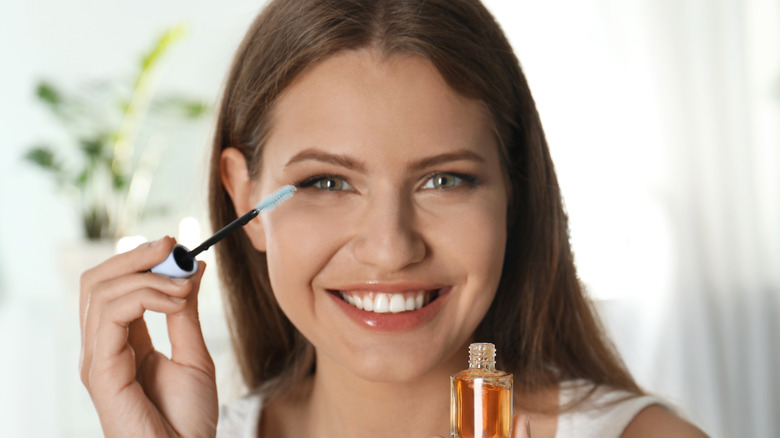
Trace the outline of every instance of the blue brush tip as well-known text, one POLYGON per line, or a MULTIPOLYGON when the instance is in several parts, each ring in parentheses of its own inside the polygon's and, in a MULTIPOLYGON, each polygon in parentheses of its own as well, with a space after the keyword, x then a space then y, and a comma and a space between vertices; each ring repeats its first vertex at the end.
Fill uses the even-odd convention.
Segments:
POLYGON ((285 201, 291 198, 296 190, 296 187, 292 185, 285 185, 269 195, 258 203, 255 208, 258 212, 270 211, 272 210, 285 201))

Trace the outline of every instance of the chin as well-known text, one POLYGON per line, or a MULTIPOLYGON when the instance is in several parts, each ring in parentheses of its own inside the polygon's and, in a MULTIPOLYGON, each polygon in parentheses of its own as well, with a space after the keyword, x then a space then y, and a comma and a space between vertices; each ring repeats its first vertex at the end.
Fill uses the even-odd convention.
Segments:
POLYGON ((385 345, 360 348, 358 353, 353 355, 351 360, 342 362, 342 365, 354 375, 368 382, 394 384, 406 384, 415 382, 438 369, 445 369, 450 372, 448 364, 451 360, 451 354, 442 354, 441 349, 428 345, 421 348, 418 344, 414 346, 403 345, 389 346, 385 345))

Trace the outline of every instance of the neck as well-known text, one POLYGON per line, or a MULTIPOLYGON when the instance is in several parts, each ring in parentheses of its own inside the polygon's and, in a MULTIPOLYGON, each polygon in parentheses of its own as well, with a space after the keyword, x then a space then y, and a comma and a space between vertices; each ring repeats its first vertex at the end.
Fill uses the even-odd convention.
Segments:
POLYGON ((449 436, 449 376, 463 368, 462 357, 458 363, 446 363, 411 381, 397 382, 379 382, 366 380, 354 374, 337 364, 319 355, 317 362, 317 371, 313 379, 309 401, 309 436, 334 437, 344 438, 372 436, 449 436))

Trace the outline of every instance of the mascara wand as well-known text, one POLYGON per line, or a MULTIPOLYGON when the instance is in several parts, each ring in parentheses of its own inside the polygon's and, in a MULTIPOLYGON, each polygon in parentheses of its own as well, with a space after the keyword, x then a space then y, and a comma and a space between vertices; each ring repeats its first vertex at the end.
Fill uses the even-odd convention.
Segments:
POLYGON ((176 244, 167 258, 149 271, 177 278, 185 278, 195 273, 197 269, 195 257, 237 229, 245 225, 261 213, 271 211, 279 205, 293 196, 296 186, 286 185, 277 190, 262 200, 251 210, 242 216, 236 219, 218 231, 211 237, 192 250, 188 250, 184 245, 176 244))

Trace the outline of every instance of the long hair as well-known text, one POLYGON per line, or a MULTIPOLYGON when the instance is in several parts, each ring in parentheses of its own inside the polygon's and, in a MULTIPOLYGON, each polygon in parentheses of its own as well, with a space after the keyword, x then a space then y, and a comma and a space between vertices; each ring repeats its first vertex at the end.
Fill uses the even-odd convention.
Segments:
MULTIPOLYGON (((211 160, 209 197, 212 224, 216 229, 237 218, 232 202, 220 180, 220 153, 227 147, 236 147, 246 156, 250 177, 257 178, 273 107, 281 92, 303 72, 337 52, 371 47, 386 55, 415 55, 429 59, 453 90, 484 102, 495 122, 502 161, 511 186, 508 213, 508 235, 502 276, 494 301, 475 332, 474 340, 496 343, 502 369, 514 373, 516 387, 529 391, 550 387, 562 381, 579 378, 637 393, 642 393, 607 340, 578 279, 569 242, 567 220, 555 172, 536 107, 520 65, 497 22, 478 0, 273 0, 251 25, 234 59, 220 107, 211 160)), ((251 389, 265 385, 269 395, 313 373, 313 348, 281 311, 270 288, 265 254, 255 250, 244 232, 239 230, 216 247, 233 345, 245 384, 251 389)))

